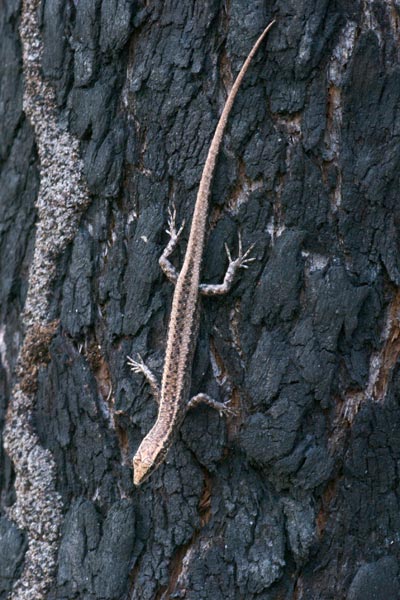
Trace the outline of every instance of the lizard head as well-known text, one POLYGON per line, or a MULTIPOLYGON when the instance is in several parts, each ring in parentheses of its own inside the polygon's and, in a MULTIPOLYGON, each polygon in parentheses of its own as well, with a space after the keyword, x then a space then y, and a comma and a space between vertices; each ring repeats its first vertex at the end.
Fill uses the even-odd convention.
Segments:
POLYGON ((146 443, 146 438, 140 446, 133 459, 133 477, 134 485, 138 486, 148 479, 151 475, 163 461, 165 457, 166 451, 163 447, 159 447, 153 443, 146 443))

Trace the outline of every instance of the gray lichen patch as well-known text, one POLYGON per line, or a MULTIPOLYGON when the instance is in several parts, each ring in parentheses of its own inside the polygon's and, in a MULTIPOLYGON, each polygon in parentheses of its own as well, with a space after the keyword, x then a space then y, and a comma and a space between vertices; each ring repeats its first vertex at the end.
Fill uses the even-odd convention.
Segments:
POLYGON ((37 18, 39 0, 26 0, 23 5, 20 29, 20 34, 23 46, 23 63, 25 79, 25 86, 23 104, 24 111, 34 128, 40 163, 41 184, 36 204, 38 216, 34 257, 30 273, 30 284, 25 309, 26 326, 46 318, 49 288, 55 272, 55 259, 73 237, 82 214, 82 210, 87 207, 89 200, 83 176, 83 165, 79 155, 79 143, 63 127, 57 120, 55 94, 49 84, 42 79, 40 66, 42 49, 37 18))
POLYGON ((30 269, 28 290, 24 312, 25 338, 18 360, 18 381, 13 390, 4 433, 4 446, 14 465, 16 500, 7 515, 27 533, 28 543, 22 575, 15 585, 10 596, 12 600, 33 599, 38 600, 44 598, 54 574, 62 514, 61 500, 56 490, 55 462, 50 452, 42 447, 31 423, 35 400, 36 382, 39 367, 49 360, 47 348, 57 323, 47 323, 50 288, 55 274, 57 258, 74 236, 83 211, 88 205, 89 199, 83 176, 78 143, 58 122, 54 91, 42 77, 41 68, 42 47, 38 20, 40 0, 23 0, 20 25, 25 83, 23 103, 24 112, 33 127, 40 161, 40 185, 36 206, 38 215, 33 262, 30 269))
POLYGON ((55 566, 56 547, 61 519, 61 501, 55 489, 55 467, 51 453, 41 447, 38 437, 31 429, 29 420, 33 407, 34 396, 23 393, 17 384, 13 392, 13 401, 4 432, 5 448, 13 462, 16 475, 15 484, 16 500, 8 512, 8 517, 16 522, 20 528, 28 532, 28 544, 22 576, 15 586, 11 595, 11 599, 44 598, 50 578, 55 566))

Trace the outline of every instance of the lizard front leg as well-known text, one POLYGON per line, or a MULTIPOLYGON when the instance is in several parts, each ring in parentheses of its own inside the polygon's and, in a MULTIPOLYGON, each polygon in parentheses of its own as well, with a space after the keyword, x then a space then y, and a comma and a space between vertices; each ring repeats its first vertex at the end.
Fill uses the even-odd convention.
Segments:
POLYGON ((199 289, 200 293, 207 296, 222 295, 228 293, 232 286, 237 271, 241 268, 247 269, 250 263, 257 259, 254 257, 248 257, 256 244, 251 245, 246 252, 243 252, 241 236, 239 232, 239 243, 238 256, 234 261, 226 243, 225 248, 228 258, 229 264, 222 284, 200 284, 199 289))
POLYGON ((157 378, 151 370, 144 362, 140 355, 138 355, 138 361, 136 361, 132 358, 128 356, 128 363, 130 367, 133 372, 139 374, 143 374, 149 385, 153 396, 157 403, 159 405, 160 397, 160 387, 157 378))
POLYGON ((171 237, 159 260, 159 264, 161 268, 170 281, 175 284, 178 278, 178 273, 176 269, 168 259, 175 249, 176 247, 185 224, 185 220, 177 231, 176 226, 176 209, 174 205, 172 212, 168 207, 169 220, 168 218, 168 228, 165 232, 171 237))
POLYGON ((207 394, 203 393, 200 393, 190 399, 187 405, 187 411, 201 404, 205 404, 217 410, 222 417, 223 414, 228 415, 235 415, 236 411, 229 406, 229 402, 225 403, 223 402, 219 402, 215 400, 207 394))

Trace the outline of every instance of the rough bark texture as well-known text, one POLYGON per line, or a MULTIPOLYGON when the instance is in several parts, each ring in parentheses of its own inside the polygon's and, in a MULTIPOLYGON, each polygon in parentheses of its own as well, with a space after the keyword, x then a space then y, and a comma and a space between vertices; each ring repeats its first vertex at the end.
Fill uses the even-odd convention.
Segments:
MULTIPOLYGON (((326 0, 139 2, 128 0, 3 0, 0 4, 0 422, 0 599, 203 600, 398 600, 400 544, 400 404, 400 255, 399 250, 400 6, 396 0, 326 0), (130 460, 154 420, 157 409, 142 378, 129 373, 125 355, 141 353, 155 370, 161 372, 172 289, 160 272, 157 260, 166 242, 167 206, 175 202, 181 219, 190 217, 206 152, 229 86, 258 34, 273 16, 278 21, 251 67, 235 104, 214 181, 210 214, 210 234, 204 264, 204 281, 220 282, 225 268, 224 241, 234 248, 239 228, 247 245, 256 241, 257 263, 245 273, 227 298, 206 300, 193 372, 193 393, 204 391, 220 399, 231 397, 240 414, 225 421, 207 407, 190 412, 166 462, 142 488, 133 488, 130 460)), ((184 240, 175 262, 183 260, 184 240)))

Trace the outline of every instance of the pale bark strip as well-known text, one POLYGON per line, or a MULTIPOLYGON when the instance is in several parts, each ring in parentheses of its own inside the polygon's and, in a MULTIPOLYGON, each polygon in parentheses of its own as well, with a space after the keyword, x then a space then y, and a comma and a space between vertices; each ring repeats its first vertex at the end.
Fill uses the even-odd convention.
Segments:
POLYGON ((49 302, 48 296, 55 273, 56 259, 73 238, 83 211, 88 206, 89 196, 84 182, 82 162, 79 157, 79 145, 58 122, 55 95, 51 87, 43 78, 41 68, 42 44, 39 31, 38 14, 40 0, 24 0, 22 7, 20 34, 23 51, 23 67, 25 82, 23 106, 25 114, 33 126, 40 163, 40 188, 36 204, 38 215, 34 256, 29 275, 29 285, 24 314, 25 340, 18 359, 18 376, 8 411, 4 436, 5 448, 12 461, 16 475, 15 483, 16 501, 9 511, 9 515, 28 535, 28 548, 21 577, 16 583, 10 596, 11 600, 33 599, 38 600, 45 597, 55 572, 60 527, 62 520, 62 503, 56 488, 55 462, 50 452, 41 446, 39 438, 30 424, 35 402, 35 381, 30 380, 31 389, 23 382, 25 374, 30 371, 34 380, 37 376, 37 365, 33 364, 35 353, 30 344, 40 344, 40 333, 48 330, 47 317, 49 302))

